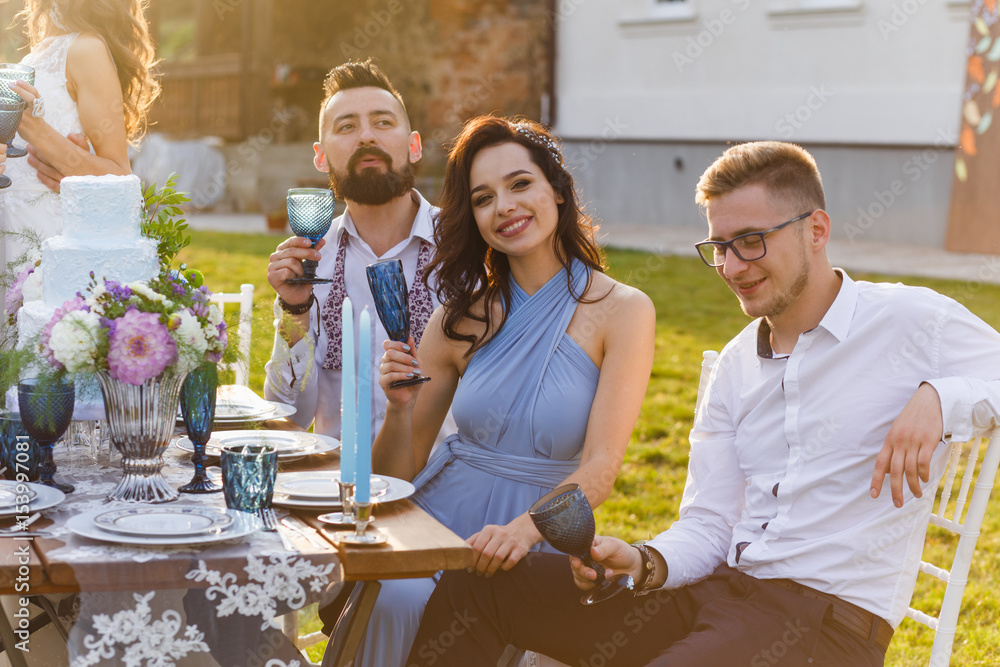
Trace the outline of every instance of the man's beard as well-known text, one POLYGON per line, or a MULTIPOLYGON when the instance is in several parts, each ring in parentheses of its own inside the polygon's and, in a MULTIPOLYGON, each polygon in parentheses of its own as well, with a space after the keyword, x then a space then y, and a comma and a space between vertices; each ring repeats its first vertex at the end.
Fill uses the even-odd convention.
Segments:
POLYGON ((374 147, 364 147, 357 150, 351 157, 347 166, 347 174, 338 175, 331 166, 329 173, 331 188, 337 198, 352 201, 362 205, 378 206, 386 204, 392 200, 407 193, 414 187, 415 177, 412 167, 408 162, 398 171, 393 169, 392 159, 386 152, 374 147), (383 160, 387 169, 383 174, 375 167, 369 167, 357 172, 357 166, 361 159, 370 155, 383 160))

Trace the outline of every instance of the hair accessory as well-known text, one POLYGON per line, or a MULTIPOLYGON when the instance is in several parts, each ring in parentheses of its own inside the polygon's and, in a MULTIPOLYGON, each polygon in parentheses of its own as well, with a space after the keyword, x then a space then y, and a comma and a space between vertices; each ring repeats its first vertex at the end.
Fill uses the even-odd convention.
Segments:
POLYGON ((558 146, 554 140, 547 136, 541 135, 535 131, 532 127, 525 123, 519 123, 514 125, 515 130, 535 144, 545 148, 550 152, 558 164, 562 165, 562 157, 559 151, 558 146))
POLYGON ((49 19, 55 27, 65 32, 70 32, 63 21, 63 17, 59 8, 58 2, 54 2, 49 13, 49 19))
POLYGON ((41 97, 36 97, 33 101, 31 113, 33 117, 40 118, 44 117, 45 110, 44 101, 41 97))

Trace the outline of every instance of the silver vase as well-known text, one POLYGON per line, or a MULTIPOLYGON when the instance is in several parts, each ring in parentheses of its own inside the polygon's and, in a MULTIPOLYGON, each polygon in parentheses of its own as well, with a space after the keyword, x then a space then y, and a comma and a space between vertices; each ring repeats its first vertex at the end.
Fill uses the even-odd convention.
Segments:
POLYGON ((162 456, 168 446, 174 430, 177 415, 179 396, 185 375, 168 369, 159 376, 148 380, 141 385, 132 385, 113 379, 105 370, 97 373, 104 400, 107 417, 107 425, 111 443, 122 455, 123 478, 108 495, 108 499, 131 502, 160 503, 178 499, 179 493, 160 475, 164 462, 162 456))

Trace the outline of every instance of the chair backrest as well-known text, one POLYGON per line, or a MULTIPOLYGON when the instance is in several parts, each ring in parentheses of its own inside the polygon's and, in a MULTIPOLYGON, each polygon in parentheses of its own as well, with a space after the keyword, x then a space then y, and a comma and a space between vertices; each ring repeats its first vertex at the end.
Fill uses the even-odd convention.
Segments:
POLYGON ((250 344, 251 340, 252 320, 253 292, 254 288, 252 284, 242 284, 239 293, 230 293, 216 292, 211 297, 211 302, 217 304, 225 317, 226 304, 238 304, 239 312, 237 332, 238 346, 238 358, 234 363, 219 364, 219 371, 232 370, 235 374, 234 384, 248 386, 249 382, 250 344))
MULTIPOLYGON (((959 539, 949 570, 921 560, 920 571, 947 583, 940 611, 936 617, 909 606, 906 616, 929 627, 936 632, 929 663, 930 667, 948 667, 950 660, 961 604, 982 524, 1000 463, 1000 429, 978 436, 968 443, 953 443, 947 470, 936 494, 929 525, 938 526, 955 534, 959 539)), ((711 370, 718 357, 717 351, 705 350, 703 357, 696 412, 702 400, 711 370)))
POLYGON ((967 443, 953 443, 947 469, 936 496, 929 525, 938 526, 957 535, 958 541, 949 570, 921 560, 920 571, 947 583, 938 617, 909 607, 906 616, 936 631, 929 664, 932 667, 945 667, 949 665, 963 596, 968 580, 968 575, 1000 461, 1000 428, 975 438, 967 443))

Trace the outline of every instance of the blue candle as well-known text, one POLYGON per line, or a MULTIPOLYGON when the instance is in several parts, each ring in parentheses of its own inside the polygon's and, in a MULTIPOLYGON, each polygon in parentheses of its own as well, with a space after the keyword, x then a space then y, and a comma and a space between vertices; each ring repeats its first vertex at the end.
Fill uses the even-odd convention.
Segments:
POLYGON ((371 457, 372 435, 371 431, 372 413, 372 327, 371 316, 366 305, 360 316, 358 379, 357 449, 356 458, 356 497, 359 502, 368 502, 370 498, 371 457))
POLYGON ((349 298, 345 297, 342 310, 342 378, 341 451, 341 482, 354 484, 356 467, 355 461, 356 435, 356 384, 353 307, 349 298))

